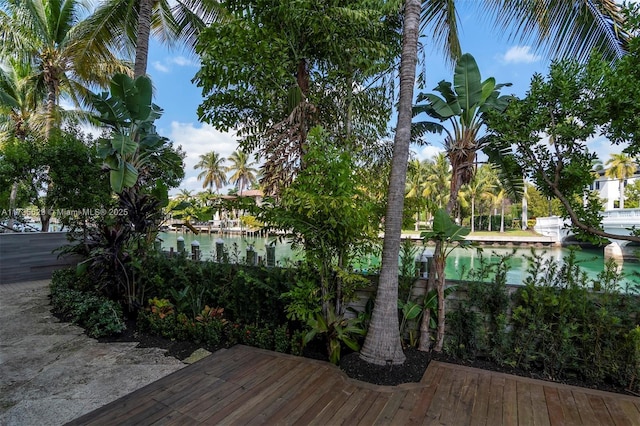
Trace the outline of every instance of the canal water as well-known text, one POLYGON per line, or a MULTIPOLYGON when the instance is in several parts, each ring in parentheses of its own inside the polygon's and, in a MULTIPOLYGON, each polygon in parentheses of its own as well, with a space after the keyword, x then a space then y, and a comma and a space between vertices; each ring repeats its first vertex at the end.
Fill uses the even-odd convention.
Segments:
MULTIPOLYGON (((526 276, 529 263, 527 257, 531 257, 531 248, 524 248, 485 247, 480 255, 475 248, 464 249, 460 248, 454 249, 447 259, 446 276, 450 279, 466 279, 471 270, 478 267, 480 263, 480 256, 490 261, 497 262, 500 256, 505 256, 515 251, 514 255, 509 262, 511 267, 507 275, 507 283, 520 285, 526 276)), ((203 260, 213 260, 215 255, 215 244, 219 237, 217 235, 167 232, 159 233, 163 250, 169 251, 170 247, 177 248, 177 237, 184 237, 186 250, 189 251, 192 242, 198 240, 203 260)), ((246 250, 250 244, 261 258, 266 260, 266 246, 275 239, 249 236, 225 236, 221 238, 232 261, 245 260, 246 250)), ((604 268, 605 262, 602 249, 576 250, 576 257, 579 264, 590 279, 595 279, 604 268)), ((276 260, 280 266, 303 258, 301 252, 292 250, 287 242, 275 241, 276 260)), ((640 262, 626 260, 622 265, 622 271, 626 282, 640 285, 640 262)), ((535 253, 542 256, 545 260, 550 259, 560 262, 569 254, 569 249, 557 247, 535 248, 535 253)), ((373 257, 359 260, 357 268, 367 271, 376 271, 380 266, 379 258, 373 257)), ((426 247, 428 253, 432 248, 426 247)), ((421 245, 418 250, 423 250, 421 245)))

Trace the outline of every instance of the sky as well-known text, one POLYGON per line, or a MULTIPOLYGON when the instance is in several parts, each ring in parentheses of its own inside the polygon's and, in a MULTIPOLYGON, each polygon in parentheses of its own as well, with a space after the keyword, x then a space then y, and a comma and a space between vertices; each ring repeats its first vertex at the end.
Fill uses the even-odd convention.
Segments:
MULTIPOLYGON (((154 102, 164 109, 164 114, 156 123, 158 132, 172 140, 176 146, 180 145, 187 155, 185 159, 185 177, 179 189, 193 190, 193 194, 203 190, 202 183, 197 180, 198 170, 193 170, 201 155, 214 150, 226 158, 239 147, 233 133, 224 133, 198 121, 197 109, 202 100, 201 89, 191 82, 198 69, 198 57, 182 50, 170 51, 152 40, 147 71, 156 88, 154 102)), ((483 79, 493 75, 498 83, 513 83, 511 87, 505 88, 502 93, 523 97, 527 92, 531 78, 536 73, 547 74, 551 60, 535 50, 531 45, 510 39, 501 31, 493 28, 489 19, 481 16, 471 1, 458 3, 460 35, 462 51, 473 55, 477 62, 483 79)), ((453 81, 453 66, 446 63, 442 53, 435 49, 431 38, 423 35, 421 39, 424 62, 418 65, 425 68, 427 78, 426 91, 430 93, 440 80, 453 81)), ((442 136, 428 137, 431 146, 412 146, 415 156, 420 159, 430 158, 442 149, 442 136)), ((620 147, 611 145, 607 140, 600 138, 587 143, 604 163, 609 157, 610 153, 622 151, 620 147)), ((172 195, 179 190, 173 189, 172 195)))

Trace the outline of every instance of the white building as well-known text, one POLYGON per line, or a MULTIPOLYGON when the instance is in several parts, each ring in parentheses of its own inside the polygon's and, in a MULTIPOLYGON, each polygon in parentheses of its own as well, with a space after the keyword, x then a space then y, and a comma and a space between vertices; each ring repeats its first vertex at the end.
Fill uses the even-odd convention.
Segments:
MULTIPOLYGON (((598 191, 600 197, 603 201, 605 210, 612 210, 619 207, 618 205, 620 193, 619 192, 619 180, 610 178, 605 176, 603 171, 599 171, 599 177, 591 184, 589 189, 598 191)), ((634 176, 624 180, 624 186, 634 183, 636 179, 640 178, 640 173, 636 173, 634 176)))

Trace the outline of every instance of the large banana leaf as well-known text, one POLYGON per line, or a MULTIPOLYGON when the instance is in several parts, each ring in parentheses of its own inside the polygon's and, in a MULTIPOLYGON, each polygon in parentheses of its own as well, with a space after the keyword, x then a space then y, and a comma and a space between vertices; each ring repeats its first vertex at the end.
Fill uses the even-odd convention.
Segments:
POLYGON ((482 96, 482 85, 480 73, 478 66, 473 56, 467 53, 461 56, 456 65, 454 76, 454 87, 458 97, 458 101, 462 110, 461 120, 465 126, 470 126, 473 120, 476 110, 480 103, 482 96))

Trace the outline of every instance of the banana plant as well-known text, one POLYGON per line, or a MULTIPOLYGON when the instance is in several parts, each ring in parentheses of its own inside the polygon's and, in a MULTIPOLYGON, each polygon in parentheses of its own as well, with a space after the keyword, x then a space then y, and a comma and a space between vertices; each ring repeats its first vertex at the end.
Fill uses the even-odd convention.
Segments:
POLYGON ((110 173, 110 182, 112 190, 119 194, 126 188, 132 188, 138 181, 141 170, 147 165, 151 156, 164 144, 166 139, 157 134, 153 122, 162 115, 162 109, 152 103, 152 83, 148 77, 144 76, 133 79, 123 74, 114 74, 110 86, 110 93, 92 94, 92 100, 93 106, 100 114, 97 119, 111 129, 112 133, 110 139, 104 139, 99 142, 98 151, 110 173))
MULTIPOLYGON (((455 247, 468 247, 471 243, 465 239, 471 230, 456 224, 451 218, 445 209, 440 209, 435 212, 432 231, 425 231, 421 233, 421 237, 425 240, 436 241, 436 246, 433 263, 436 283, 438 319, 435 351, 440 352, 443 347, 445 332, 445 300, 446 296, 445 287, 445 272, 446 258, 455 247)), ((427 350, 430 340, 430 315, 423 315, 421 323, 420 350, 427 350)), ((425 305, 425 310, 428 309, 425 305)))
POLYGON ((455 69, 453 83, 442 80, 433 90, 439 93, 420 93, 417 98, 418 103, 413 110, 414 116, 425 113, 439 122, 421 121, 414 124, 413 134, 420 136, 428 132, 446 133, 445 146, 452 168, 451 191, 447 209, 450 214, 457 201, 458 193, 461 186, 470 182, 473 175, 476 152, 483 147, 483 140, 477 136, 483 124, 484 113, 493 110, 504 111, 513 97, 505 95, 500 97, 500 90, 504 87, 509 87, 512 83, 497 84, 495 78, 489 77, 483 81, 477 63, 471 54, 466 53, 458 59, 455 69), (450 122, 451 130, 440 123, 450 122))

